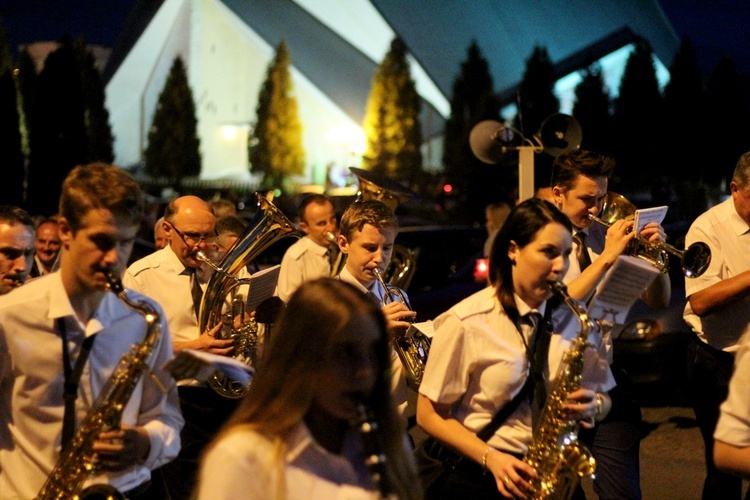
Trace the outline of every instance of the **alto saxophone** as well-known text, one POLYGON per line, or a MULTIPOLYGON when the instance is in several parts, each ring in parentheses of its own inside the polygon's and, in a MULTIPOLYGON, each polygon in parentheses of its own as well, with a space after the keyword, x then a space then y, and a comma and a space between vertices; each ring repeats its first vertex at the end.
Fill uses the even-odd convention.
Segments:
POLYGON ((155 309, 145 302, 134 302, 127 297, 119 277, 109 270, 107 277, 110 288, 131 309, 143 315, 148 328, 141 344, 134 344, 130 352, 124 355, 95 401, 91 410, 82 421, 73 438, 61 454, 55 467, 37 496, 37 500, 56 499, 85 498, 89 495, 99 498, 126 498, 112 486, 97 484, 82 490, 82 486, 87 479, 99 472, 94 456, 93 445, 101 433, 119 427, 123 412, 141 376, 148 368, 147 362, 160 335, 160 318, 155 309))
POLYGON ((564 407, 568 394, 580 388, 583 365, 583 355, 585 350, 592 346, 588 341, 589 332, 594 324, 584 309, 567 294, 566 286, 560 282, 551 282, 551 290, 573 311, 580 323, 581 329, 571 346, 564 354, 552 390, 548 395, 533 434, 533 441, 524 460, 536 470, 538 476, 530 481, 532 487, 528 497, 536 499, 570 499, 582 477, 592 476, 596 469, 596 462, 586 447, 578 441, 578 422, 566 417, 564 407))

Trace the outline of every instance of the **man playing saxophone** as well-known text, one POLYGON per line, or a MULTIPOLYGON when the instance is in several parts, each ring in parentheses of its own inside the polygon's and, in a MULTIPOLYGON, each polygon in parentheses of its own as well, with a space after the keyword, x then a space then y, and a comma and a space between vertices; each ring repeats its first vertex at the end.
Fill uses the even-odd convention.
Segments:
MULTIPOLYGON (((142 314, 132 310, 108 289, 107 272, 121 272, 130 254, 142 218, 143 198, 138 184, 125 172, 114 166, 98 163, 74 168, 65 180, 60 200, 60 237, 63 245, 60 270, 44 276, 0 298, 0 498, 35 498, 66 447, 83 429, 78 425, 99 408, 91 407, 124 354, 144 339, 148 329, 142 314)), ((173 354, 168 326, 162 321, 161 332, 148 359, 154 377, 140 377, 131 397, 121 403, 125 405, 120 427, 101 433, 92 446, 96 467, 100 472, 87 482, 110 484, 130 498, 137 498, 148 491, 151 470, 175 457, 180 447, 179 433, 183 423, 174 388, 163 391, 171 386, 171 376, 160 368, 173 354)), ((131 294, 136 300, 146 301, 146 297, 131 294)), ((154 311, 161 311, 155 303, 149 302, 154 311)))
MULTIPOLYGON (((490 286, 464 300, 434 320, 435 331, 417 402, 417 423, 431 436, 423 448, 430 457, 453 465, 437 477, 422 476, 427 498, 527 498, 538 472, 524 459, 531 446, 537 451, 537 439, 551 431, 533 423, 546 421, 541 417, 558 411, 566 422, 582 422, 587 428, 605 416, 609 408, 608 390, 614 386, 614 380, 606 362, 602 361, 603 344, 598 331, 588 335, 581 371, 572 375, 581 378, 566 386, 574 389, 558 402, 549 403, 545 394, 562 377, 555 378, 563 359, 581 330, 581 323, 568 307, 555 307, 550 300, 552 294, 550 283, 561 281, 566 272, 572 245, 570 221, 549 202, 532 198, 514 208, 495 239, 490 257, 490 286)), ((550 457, 556 457, 558 435, 554 437, 554 448, 548 448, 550 457)))

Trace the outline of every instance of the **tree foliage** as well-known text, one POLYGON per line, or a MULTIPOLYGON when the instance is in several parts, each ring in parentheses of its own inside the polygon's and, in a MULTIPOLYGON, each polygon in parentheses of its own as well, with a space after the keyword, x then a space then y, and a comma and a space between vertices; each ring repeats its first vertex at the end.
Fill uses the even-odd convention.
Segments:
POLYGON ((87 154, 87 162, 102 161, 111 164, 114 160, 113 145, 114 140, 109 122, 109 113, 105 106, 105 95, 101 72, 96 68, 93 54, 86 49, 83 39, 79 39, 75 44, 75 48, 81 73, 81 81, 84 100, 84 120, 86 128, 87 154))
POLYGON ((3 165, 3 179, 0 185, 0 200, 5 204, 20 206, 24 200, 24 179, 25 175, 17 100, 17 94, 11 55, 3 24, 0 21, 0 165, 3 165))
POLYGON ((18 107, 20 119, 23 153, 28 159, 30 156, 30 135, 32 111, 37 90, 37 83, 38 77, 34 63, 26 48, 21 51, 19 56, 16 80, 18 92, 18 107))
POLYGON ((248 142, 248 153, 251 172, 263 175, 263 186, 269 189, 285 187, 289 176, 303 174, 305 166, 305 157, 302 145, 302 127, 299 118, 297 101, 293 94, 293 88, 290 71, 291 59, 286 43, 283 39, 277 48, 275 56, 267 69, 266 78, 261 88, 256 109, 256 123, 248 142))
POLYGON ((463 216, 470 220, 481 220, 484 214, 484 207, 489 203, 508 198, 514 187, 512 182, 503 182, 507 174, 502 168, 496 165, 488 165, 478 160, 471 150, 469 140, 470 132, 476 124, 484 120, 497 120, 499 115, 499 106, 494 94, 493 82, 488 63, 476 42, 472 41, 468 48, 466 58, 461 64, 460 72, 453 82, 451 101, 451 113, 446 122, 444 137, 443 162, 447 180, 454 188, 456 207, 464 212, 463 216))
POLYGON ((28 187, 27 204, 30 212, 49 215, 57 212, 57 207, 62 181, 73 167, 86 161, 86 132, 84 120, 84 102, 81 83, 81 75, 71 40, 66 37, 58 49, 48 55, 44 68, 39 75, 33 109, 31 110, 30 143, 31 153, 27 179, 28 187))
POLYGON ((406 46, 400 38, 395 38, 391 43, 390 49, 376 70, 367 104, 363 127, 366 139, 366 148, 363 159, 363 168, 383 174, 397 180, 413 181, 422 170, 422 157, 420 149, 422 141, 422 134, 419 116, 421 102, 409 69, 406 46))
POLYGON ((554 93, 554 88, 557 78, 546 47, 536 46, 531 56, 526 62, 526 68, 519 88, 520 96, 520 104, 516 121, 516 126, 523 134, 528 139, 538 132, 544 120, 551 115, 559 111, 559 100, 554 93))
POLYGON ((201 172, 200 140, 197 134, 197 120, 192 92, 189 85, 183 60, 178 55, 173 63, 163 89, 159 96, 148 138, 148 144, 144 153, 146 173, 153 177, 161 177, 169 179, 179 188, 182 177, 197 176, 201 172))
POLYGON ((606 154, 612 154, 611 137, 611 102, 608 90, 603 80, 601 68, 598 64, 594 64, 582 72, 582 79, 575 89, 576 98, 572 112, 573 116, 578 120, 583 131, 582 148, 606 154))

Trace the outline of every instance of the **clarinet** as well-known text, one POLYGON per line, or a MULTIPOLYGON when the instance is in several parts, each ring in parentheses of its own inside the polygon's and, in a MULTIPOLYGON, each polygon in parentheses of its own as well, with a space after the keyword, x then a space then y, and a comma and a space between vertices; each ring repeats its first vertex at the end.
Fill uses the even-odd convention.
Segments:
POLYGON ((365 464, 369 472, 373 482, 384 499, 395 497, 388 481, 386 469, 387 459, 382 450, 379 438, 379 426, 375 419, 372 411, 364 402, 360 402, 357 406, 357 416, 353 423, 354 426, 359 433, 362 439, 365 457, 365 464))

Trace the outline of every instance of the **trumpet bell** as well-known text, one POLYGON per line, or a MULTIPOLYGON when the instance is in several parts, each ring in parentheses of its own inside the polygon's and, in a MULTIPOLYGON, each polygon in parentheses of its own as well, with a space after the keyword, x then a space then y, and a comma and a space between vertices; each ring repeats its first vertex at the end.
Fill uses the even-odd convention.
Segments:
POLYGON ((350 166, 349 170, 358 178, 359 184, 359 190, 357 194, 357 201, 374 199, 384 202, 394 213, 398 204, 409 199, 417 197, 416 193, 393 180, 379 173, 350 166))
POLYGON ((684 275, 688 278, 698 277, 704 273, 710 264, 711 260, 711 253, 710 248, 705 242, 695 242, 686 249, 681 260, 681 268, 684 275))

